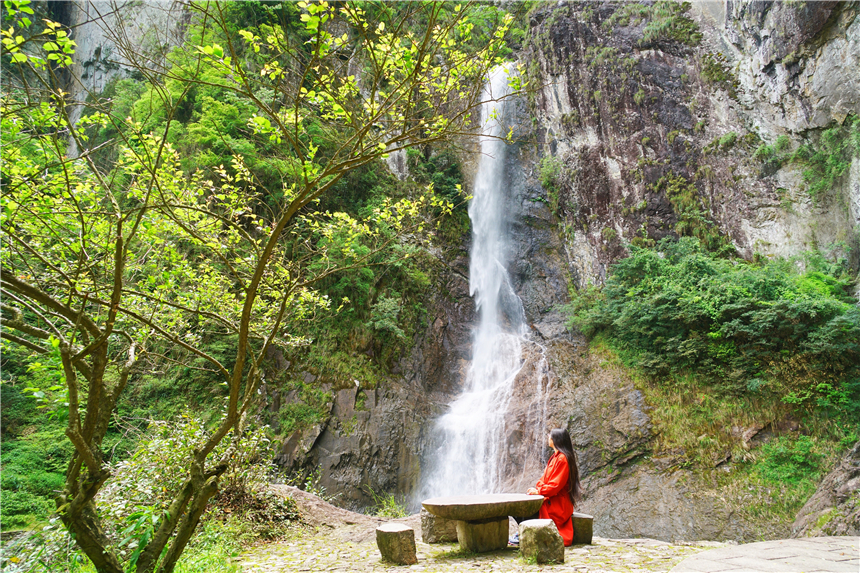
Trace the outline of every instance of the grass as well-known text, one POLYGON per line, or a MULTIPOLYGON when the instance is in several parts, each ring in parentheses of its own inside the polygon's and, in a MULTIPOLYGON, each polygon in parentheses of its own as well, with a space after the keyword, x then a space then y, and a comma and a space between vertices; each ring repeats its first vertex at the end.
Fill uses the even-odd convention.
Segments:
POLYGON ((409 515, 404 496, 386 492, 382 492, 378 493, 367 484, 366 488, 374 501, 374 505, 371 509, 371 514, 376 517, 389 518, 403 518, 409 515))
MULTIPOLYGON (((654 439, 651 448, 655 455, 680 451, 680 465, 704 468, 711 468, 728 457, 737 462, 754 462, 761 457, 742 441, 742 432, 757 425, 763 429, 770 424, 784 420, 798 411, 779 400, 762 396, 731 396, 699 383, 695 375, 673 376, 671 380, 660 384, 630 365, 631 357, 625 359, 605 336, 599 334, 591 341, 590 349, 600 361, 601 367, 622 369, 642 393, 650 406, 649 415, 654 426, 654 439)), ((850 424, 830 418, 825 414, 812 411, 805 414, 801 421, 802 428, 817 439, 816 447, 824 460, 830 459, 858 439, 850 424)))
MULTIPOLYGON (((461 548, 459 545, 454 548, 449 550, 438 553, 433 556, 434 559, 442 560, 465 559, 471 559, 476 557, 480 554, 461 548)), ((483 553, 479 555, 486 555, 489 553, 483 553)))

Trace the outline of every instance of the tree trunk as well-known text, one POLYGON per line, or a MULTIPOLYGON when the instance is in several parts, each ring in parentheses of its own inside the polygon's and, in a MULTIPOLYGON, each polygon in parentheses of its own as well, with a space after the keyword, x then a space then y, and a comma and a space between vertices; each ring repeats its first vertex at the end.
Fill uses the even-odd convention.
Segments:
MULTIPOLYGON (((60 512, 61 519, 69 531, 74 534, 76 543, 92 562, 98 573, 124 573, 124 569, 120 563, 116 555, 107 549, 112 542, 105 534, 103 530, 95 508, 94 500, 89 500, 76 512, 70 511, 60 512)), ((64 495, 58 501, 58 506, 67 499, 64 495)))

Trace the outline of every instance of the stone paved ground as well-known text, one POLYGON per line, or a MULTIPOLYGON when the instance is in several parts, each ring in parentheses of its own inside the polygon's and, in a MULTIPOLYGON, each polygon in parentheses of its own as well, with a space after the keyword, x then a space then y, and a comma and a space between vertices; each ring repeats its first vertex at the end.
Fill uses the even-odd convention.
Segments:
POLYGON ((542 566, 525 563, 514 548, 491 553, 462 555, 457 544, 424 544, 418 539, 416 544, 419 563, 408 567, 382 563, 374 539, 368 538, 360 542, 342 541, 340 535, 334 536, 332 530, 318 532, 307 532, 286 541, 257 546, 241 556, 238 561, 245 573, 278 573, 298 571, 406 571, 447 572, 480 571, 493 573, 542 571, 590 573, 603 572, 667 572, 687 557, 706 550, 727 545, 722 543, 706 542, 687 544, 672 544, 647 539, 616 540, 595 538, 593 545, 566 548, 564 565, 542 566))
POLYGON ((818 572, 835 573, 860 573, 860 537, 817 537, 768 541, 727 547, 706 551, 687 559, 672 569, 672 573, 700 573, 739 572, 814 573, 818 572))

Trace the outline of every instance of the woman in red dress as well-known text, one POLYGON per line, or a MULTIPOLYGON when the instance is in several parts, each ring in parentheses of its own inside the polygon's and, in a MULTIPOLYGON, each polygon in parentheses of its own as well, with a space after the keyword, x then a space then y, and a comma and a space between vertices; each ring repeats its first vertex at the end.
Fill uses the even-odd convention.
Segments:
POLYGON ((531 495, 541 495, 545 498, 538 514, 541 519, 552 519, 557 527, 566 547, 572 544, 574 533, 572 515, 576 504, 581 500, 582 490, 576 458, 568 431, 564 429, 553 429, 548 436, 548 444, 554 451, 548 462, 543 475, 534 488, 530 488, 527 493, 531 495))

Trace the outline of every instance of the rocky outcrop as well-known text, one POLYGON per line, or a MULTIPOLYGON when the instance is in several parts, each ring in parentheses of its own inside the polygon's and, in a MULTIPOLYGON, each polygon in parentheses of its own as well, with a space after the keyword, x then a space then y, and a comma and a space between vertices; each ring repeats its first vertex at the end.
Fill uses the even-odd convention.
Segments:
POLYGON ((817 490, 800 511, 792 527, 793 537, 822 536, 834 535, 843 536, 853 536, 860 535, 860 442, 857 442, 854 446, 839 462, 833 471, 824 478, 817 490))
MULTIPOLYGON (((112 81, 133 76, 135 66, 157 69, 164 64, 164 58, 169 50, 181 44, 191 15, 186 3, 176 0, 157 2, 145 2, 125 0, 66 1, 67 8, 62 12, 69 22, 65 22, 72 30, 72 37, 76 44, 71 76, 75 79, 70 91, 74 102, 85 102, 87 98, 100 95, 112 81)), ((79 106, 72 114, 75 121, 83 109, 79 106)))
POLYGON ((727 55, 729 62, 735 69, 740 87, 739 96, 743 115, 762 136, 784 133, 801 133, 811 129, 824 127, 834 121, 842 122, 849 113, 860 114, 860 23, 856 3, 831 1, 795 3, 785 2, 747 2, 727 1, 725 7, 724 20, 713 27, 712 42, 718 42, 719 51, 727 55))
MULTIPOLYGON (((374 505, 374 495, 395 494, 405 499, 418 489, 424 450, 429 447, 432 422, 461 387, 464 369, 470 355, 470 326, 474 316, 474 305, 468 291, 468 251, 465 245, 444 261, 438 276, 439 286, 434 299, 428 302, 429 309, 426 328, 417 335, 412 351, 396 365, 392 376, 377 388, 354 387, 339 389, 307 372, 297 374, 307 383, 319 383, 333 398, 323 409, 329 414, 323 422, 294 432, 281 443, 276 454, 276 462, 285 472, 295 474, 319 474, 315 486, 335 496, 339 505, 355 509, 374 505)), ((298 400, 297 392, 282 392, 275 383, 263 387, 261 399, 275 414, 282 404, 298 400)), ((269 379, 275 380, 292 366, 276 353, 271 356, 269 379)))
MULTIPOLYGON (((743 255, 790 256, 817 246, 856 243, 856 216, 843 208, 852 192, 846 175, 827 196, 811 200, 797 165, 766 166, 751 156, 762 143, 773 143, 779 135, 788 135, 792 150, 803 143, 815 144, 822 128, 843 122, 849 113, 860 113, 857 9, 853 3, 752 3, 703 3, 697 7, 697 28, 681 28, 685 33, 645 33, 650 20, 663 16, 616 17, 624 3, 562 3, 537 9, 530 15, 531 38, 525 59, 531 83, 540 87, 533 100, 543 157, 553 156, 559 168, 554 187, 573 279, 578 286, 604 281, 608 264, 626 254, 626 244, 648 245, 666 236, 689 233, 714 242, 720 235, 743 255)), ((671 22, 682 22, 693 15, 677 14, 671 22)), ((849 248, 836 253, 855 257, 849 248)))

